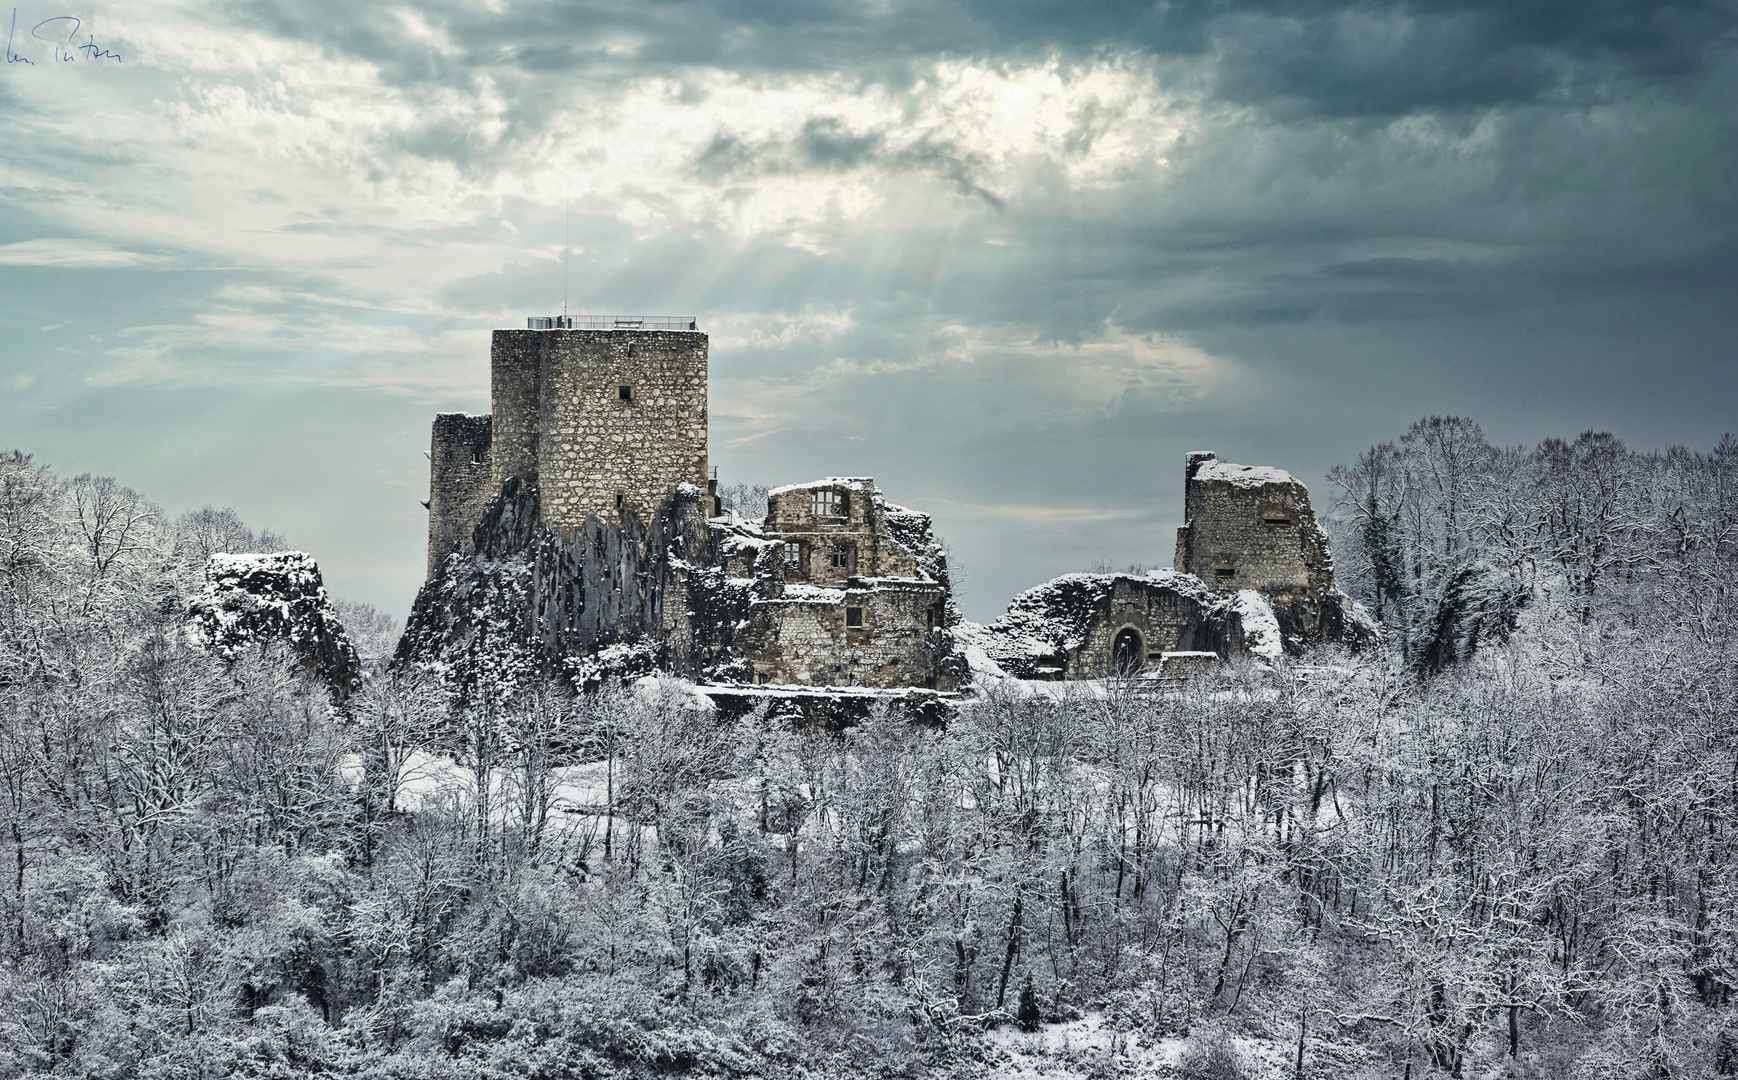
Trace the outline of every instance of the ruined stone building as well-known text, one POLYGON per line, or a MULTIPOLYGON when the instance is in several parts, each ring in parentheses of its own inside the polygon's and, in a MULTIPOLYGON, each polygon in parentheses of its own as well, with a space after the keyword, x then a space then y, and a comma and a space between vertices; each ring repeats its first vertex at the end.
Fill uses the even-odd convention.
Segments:
POLYGON ((1359 624, 1348 616, 1353 603, 1335 588, 1327 538, 1316 523, 1305 487, 1280 469, 1219 463, 1212 452, 1188 454, 1185 479, 1186 524, 1179 530, 1174 569, 1140 574, 1069 574, 1018 595, 1002 618, 964 635, 1009 675, 1032 679, 1073 679, 1123 675, 1187 673, 1211 658, 1248 654, 1276 657, 1322 641, 1358 643, 1359 624))
POLYGON ((947 664, 953 646, 945 628, 956 620, 943 553, 933 536, 928 515, 887 503, 870 478, 830 478, 771 490, 760 538, 773 549, 770 564, 760 571, 747 629, 739 639, 756 683, 951 688, 958 680, 957 665, 947 664))
POLYGON ((722 518, 707 460, 707 337, 691 319, 641 319, 593 320, 578 329, 555 319, 533 319, 526 330, 495 330, 491 350, 492 413, 486 418, 444 413, 436 418, 432 438, 428 576, 400 646, 399 659, 488 666, 508 655, 519 668, 550 668, 630 645, 652 654, 658 666, 696 678, 791 684, 950 688, 955 679, 946 627, 953 611, 943 557, 924 515, 887 503, 868 478, 837 478, 773 491, 763 524, 722 518))
POLYGON ((1340 640, 1346 632, 1345 617, 1349 601, 1335 587, 1329 541, 1316 521, 1306 487, 1281 469, 1220 463, 1211 451, 1188 454, 1185 475, 1185 524, 1178 532, 1174 568, 1192 575, 1222 594, 1250 589, 1262 595, 1272 607, 1286 641, 1340 640))
POLYGON ((490 415, 440 414, 432 434, 428 575, 398 649, 399 661, 436 663, 476 684, 624 658, 703 681, 766 685, 952 689, 971 676, 974 657, 1013 676, 1044 679, 1178 673, 1239 652, 1271 655, 1347 635, 1347 603, 1333 584, 1331 558, 1302 486, 1281 470, 1219 463, 1211 453, 1190 454, 1175 569, 1141 574, 1069 574, 1024 593, 989 627, 963 623, 953 600, 946 559, 926 515, 888 502, 869 477, 835 477, 771 490, 763 522, 723 515, 707 459, 707 337, 692 319, 618 318, 579 320, 544 318, 492 334, 490 415))

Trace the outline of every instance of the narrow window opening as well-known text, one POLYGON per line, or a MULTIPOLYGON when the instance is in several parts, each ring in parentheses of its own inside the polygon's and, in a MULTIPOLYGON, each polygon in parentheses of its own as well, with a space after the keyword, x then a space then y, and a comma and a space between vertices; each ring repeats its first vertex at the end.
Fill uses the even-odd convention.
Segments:
POLYGON ((1290 527, 1293 523, 1291 519, 1281 516, 1268 516, 1263 519, 1265 525, 1269 527, 1290 527))
POLYGON ((633 402, 633 391, 631 385, 618 385, 618 397, 621 402, 633 402))
POLYGON ((471 455, 471 464, 480 464, 482 461, 482 456, 481 451, 477 449, 473 449, 471 455))
POLYGON ((933 631, 936 627, 937 618, 935 610, 925 610, 925 631, 933 631))
POLYGON ((794 573, 800 571, 801 557, 801 545, 797 542, 786 542, 783 546, 783 563, 786 573, 794 573))
POLYGON ((1235 577, 1237 569, 1228 567, 1215 568, 1215 576, 1220 579, 1229 579, 1235 577))
POLYGON ((623 510, 625 506, 625 497, 624 493, 618 491, 615 496, 615 501, 616 509, 619 511, 623 510))
POLYGON ((846 607, 846 625, 847 629, 862 629, 864 625, 863 618, 863 609, 860 607, 846 607))

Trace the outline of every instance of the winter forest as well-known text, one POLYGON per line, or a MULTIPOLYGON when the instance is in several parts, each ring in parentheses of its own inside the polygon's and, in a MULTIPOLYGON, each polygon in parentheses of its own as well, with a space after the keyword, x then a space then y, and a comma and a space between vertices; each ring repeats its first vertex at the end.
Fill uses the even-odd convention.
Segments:
POLYGON ((1606 433, 1495 447, 1470 420, 1432 417, 1337 467, 1315 496, 1333 540, 1338 580, 1383 630, 1374 647, 1228 665, 1178 687, 981 680, 946 726, 916 724, 889 708, 844 731, 802 726, 768 708, 727 722, 686 684, 656 677, 573 681, 528 670, 479 692, 460 672, 390 668, 394 623, 369 607, 336 605, 366 669, 354 689, 336 696, 281 643, 213 651, 189 625, 210 555, 285 547, 220 510, 171 517, 111 479, 61 476, 20 452, 0 460, 0 1076, 473 1078, 1074 1076, 1643 1078, 1738 1076, 1738 445, 1637 452, 1606 433))

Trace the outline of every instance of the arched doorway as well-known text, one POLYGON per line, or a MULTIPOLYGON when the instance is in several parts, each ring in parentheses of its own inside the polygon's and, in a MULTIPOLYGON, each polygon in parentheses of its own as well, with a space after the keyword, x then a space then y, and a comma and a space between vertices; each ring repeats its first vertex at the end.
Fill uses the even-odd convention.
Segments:
POLYGON ((1113 645, 1113 669, 1116 674, 1122 676, 1138 675, 1144 669, 1145 647, 1140 631, 1128 626, 1117 633, 1113 645))

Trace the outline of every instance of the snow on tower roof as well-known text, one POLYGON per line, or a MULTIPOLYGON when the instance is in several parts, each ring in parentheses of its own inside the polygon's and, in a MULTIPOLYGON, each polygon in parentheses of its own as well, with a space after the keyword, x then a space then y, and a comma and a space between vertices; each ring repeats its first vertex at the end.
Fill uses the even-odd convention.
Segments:
POLYGON ((1281 469, 1267 466, 1248 466, 1225 462, 1212 461, 1204 464, 1194 473, 1193 479, 1200 481, 1224 481, 1238 487, 1256 488, 1272 484, 1291 484, 1296 482, 1289 473, 1281 469))

